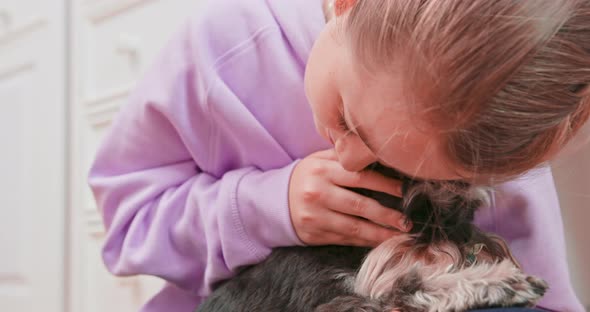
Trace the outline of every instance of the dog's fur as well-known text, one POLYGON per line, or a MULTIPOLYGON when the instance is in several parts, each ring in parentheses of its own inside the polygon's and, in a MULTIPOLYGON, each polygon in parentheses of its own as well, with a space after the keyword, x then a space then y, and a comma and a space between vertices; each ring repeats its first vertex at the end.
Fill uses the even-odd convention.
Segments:
POLYGON ((236 277, 224 282, 197 310, 201 312, 246 311, 311 311, 322 312, 461 311, 478 308, 501 307, 532 307, 544 294, 548 286, 543 280, 525 274, 511 254, 505 242, 499 237, 484 233, 472 224, 475 211, 486 200, 476 189, 465 183, 447 183, 410 180, 385 167, 376 164, 370 169, 404 181, 404 200, 383 193, 362 189, 352 190, 375 199, 385 206, 402 210, 413 224, 411 232, 393 237, 373 249, 343 246, 297 247, 276 248, 263 263, 243 269, 236 277))

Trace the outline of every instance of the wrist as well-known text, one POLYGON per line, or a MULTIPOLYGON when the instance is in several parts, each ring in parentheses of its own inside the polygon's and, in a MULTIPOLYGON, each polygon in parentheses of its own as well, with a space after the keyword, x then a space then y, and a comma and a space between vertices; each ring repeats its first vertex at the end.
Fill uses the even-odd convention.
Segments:
POLYGON ((235 201, 235 214, 243 231, 244 239, 258 249, 265 250, 283 246, 303 245, 296 234, 290 216, 288 193, 291 175, 297 161, 279 169, 265 171, 253 170, 244 175, 237 186, 235 201))

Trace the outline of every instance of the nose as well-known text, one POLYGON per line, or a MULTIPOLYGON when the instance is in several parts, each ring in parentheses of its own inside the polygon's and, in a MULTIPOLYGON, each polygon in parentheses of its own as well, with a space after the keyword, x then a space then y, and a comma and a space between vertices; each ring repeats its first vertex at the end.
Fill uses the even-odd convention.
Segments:
POLYGON ((339 161, 343 168, 348 171, 355 172, 363 170, 369 165, 377 161, 377 157, 373 153, 362 141, 358 136, 353 133, 349 133, 340 137, 335 143, 335 150, 339 161))

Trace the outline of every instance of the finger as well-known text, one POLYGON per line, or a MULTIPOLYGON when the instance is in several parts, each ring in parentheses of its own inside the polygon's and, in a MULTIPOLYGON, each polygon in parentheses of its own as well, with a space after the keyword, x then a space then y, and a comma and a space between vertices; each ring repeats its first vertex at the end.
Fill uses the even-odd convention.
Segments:
MULTIPOLYGON (((386 177, 377 172, 367 170, 358 172, 349 172, 340 167, 341 168, 332 168, 330 178, 333 183, 340 186, 362 188, 381 192, 402 198, 402 181, 392 178, 386 177)), ((332 164, 332 166, 339 166, 339 164, 332 164)))
POLYGON ((380 225, 391 226, 405 232, 410 230, 411 226, 407 221, 405 217, 400 211, 382 206, 378 201, 343 188, 336 187, 326 194, 326 206, 333 210, 352 216, 362 217, 380 225))
POLYGON ((314 157, 327 160, 338 161, 337 155, 336 154, 334 148, 330 148, 330 149, 319 151, 313 154, 314 157))
POLYGON ((392 237, 393 236, 402 234, 401 232, 384 227, 364 219, 332 211, 327 215, 325 226, 325 231, 332 232, 343 236, 348 243, 363 243, 363 241, 370 242, 372 246, 392 237))

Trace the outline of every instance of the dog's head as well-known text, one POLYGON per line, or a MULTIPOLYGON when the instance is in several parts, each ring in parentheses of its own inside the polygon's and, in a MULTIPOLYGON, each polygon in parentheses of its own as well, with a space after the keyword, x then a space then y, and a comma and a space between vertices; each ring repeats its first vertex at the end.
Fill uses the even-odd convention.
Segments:
POLYGON ((474 187, 463 181, 422 181, 409 178, 388 167, 375 163, 367 168, 388 177, 401 180, 403 184, 402 192, 404 198, 398 198, 388 194, 366 189, 352 189, 365 196, 375 199, 384 206, 401 211, 413 225, 410 233, 416 238, 416 243, 430 244, 445 241, 450 241, 460 245, 468 243, 473 239, 476 229, 472 223, 476 210, 487 201, 483 188, 474 187))
POLYGON ((358 274, 355 289, 361 295, 390 301, 398 307, 414 303, 416 293, 421 293, 421 299, 430 292, 432 300, 452 300, 448 303, 460 304, 469 299, 470 294, 478 298, 472 298, 470 307, 487 307, 494 303, 530 305, 540 298, 548 286, 542 281, 525 275, 503 239, 497 236, 483 232, 472 223, 476 210, 487 202, 487 191, 464 182, 422 181, 408 178, 389 168, 376 164, 368 168, 389 177, 403 181, 403 198, 397 198, 387 194, 363 189, 353 190, 378 201, 383 205, 403 212, 413 224, 411 232, 398 235, 386 241, 371 251, 358 274), (481 296, 480 292, 494 292, 499 295, 481 296))

